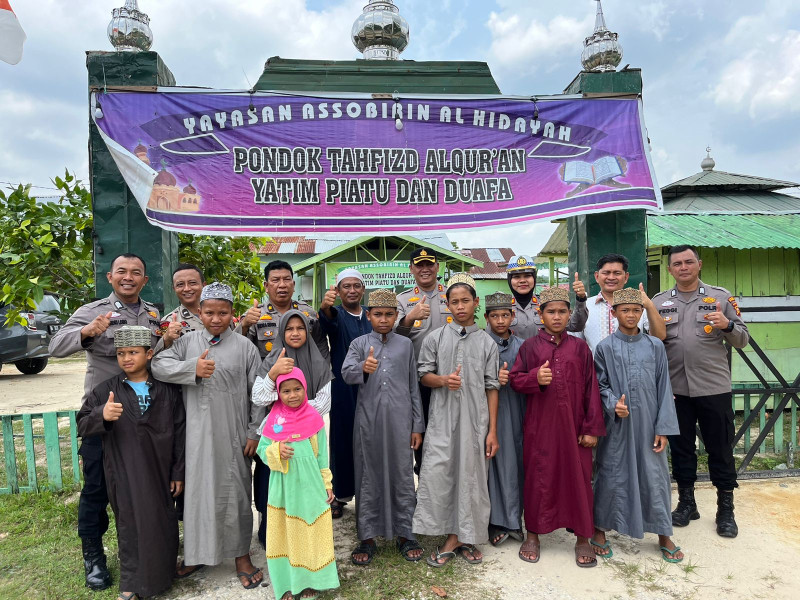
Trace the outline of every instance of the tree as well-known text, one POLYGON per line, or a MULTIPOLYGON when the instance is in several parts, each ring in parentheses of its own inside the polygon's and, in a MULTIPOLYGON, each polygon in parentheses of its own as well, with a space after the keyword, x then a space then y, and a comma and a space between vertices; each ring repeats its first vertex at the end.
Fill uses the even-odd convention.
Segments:
POLYGON ((229 238, 214 236, 202 236, 179 234, 179 261, 197 265, 202 269, 208 282, 219 281, 230 285, 234 294, 234 314, 241 314, 251 307, 253 299, 260 299, 263 295, 263 276, 258 251, 267 242, 267 238, 229 238))
POLYGON ((65 172, 64 178, 56 177, 54 183, 64 196, 57 201, 39 202, 30 192, 30 186, 21 185, 7 193, 0 190, 0 275, 2 283, 0 303, 10 305, 5 322, 27 323, 20 310, 34 309, 47 291, 60 297, 63 311, 69 314, 77 307, 89 301, 93 292, 94 280, 92 261, 92 218, 89 192, 72 174, 65 172))

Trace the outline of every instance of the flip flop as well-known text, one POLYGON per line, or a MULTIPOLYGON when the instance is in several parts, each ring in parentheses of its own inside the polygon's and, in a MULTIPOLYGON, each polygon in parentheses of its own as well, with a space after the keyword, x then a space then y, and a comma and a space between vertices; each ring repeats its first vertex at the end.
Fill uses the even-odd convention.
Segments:
POLYGON ((496 547, 500 545, 508 539, 510 535, 508 531, 498 528, 491 528, 489 534, 489 540, 492 546, 496 547))
POLYGON ((422 559, 423 554, 421 554, 415 558, 409 556, 409 553, 414 550, 423 550, 416 540, 406 539, 406 541, 401 544, 398 538, 395 543, 400 554, 404 557, 406 561, 412 562, 416 562, 422 559))
POLYGON ((456 553, 452 551, 443 552, 439 552, 439 548, 437 546, 435 553, 435 559, 433 555, 426 558, 427 564, 435 568, 439 568, 443 567, 453 559, 456 557, 456 553), (441 559, 446 559, 443 563, 437 562, 441 559))
POLYGON ((182 560, 176 571, 174 578, 183 579, 188 577, 194 574, 205 567, 204 564, 188 566, 188 568, 182 560), (187 568, 192 569, 184 574, 178 574, 177 570, 187 568))
POLYGON ((335 499, 330 505, 331 509, 331 515, 332 519, 337 519, 343 517, 343 508, 345 504, 335 499))
POLYGON ((610 541, 606 540, 605 544, 599 545, 591 539, 588 541, 593 548, 597 548, 601 550, 608 550, 608 554, 601 554, 594 550, 595 555, 600 557, 604 559, 610 559, 613 555, 613 550, 610 546, 610 541))
POLYGON ((674 550, 670 550, 664 546, 660 546, 660 550, 662 551, 662 557, 666 562, 673 563, 680 563, 684 558, 675 558, 676 553, 682 549, 678 546, 675 547, 674 550), (667 558, 667 556, 663 553, 665 553, 671 556, 671 558, 667 558))
POLYGON ((583 543, 575 546, 575 561, 578 566, 582 568, 591 568, 597 566, 598 562, 595 554, 591 547, 588 543, 583 543), (586 563, 582 563, 578 560, 583 557, 584 558, 591 558, 592 560, 586 563))
POLYGON ((540 558, 540 544, 541 543, 527 540, 521 545, 518 555, 520 559, 526 562, 531 563, 538 563, 540 558), (536 557, 537 558, 533 559, 523 556, 523 552, 536 552, 536 557))
POLYGON ((467 553, 473 554, 478 551, 477 547, 473 544, 466 544, 459 546, 456 550, 461 557, 470 564, 479 564, 483 562, 483 557, 477 558, 473 556, 470 558, 467 553))
POLYGON ((261 572, 261 568, 256 568, 252 573, 248 573, 243 571, 237 572, 237 577, 245 577, 250 580, 250 584, 246 585, 240 581, 244 589, 253 589, 259 586, 262 581, 253 581, 253 577, 257 574, 261 572))
POLYGON ((139 596, 134 592, 120 592, 117 600, 139 600, 139 596))

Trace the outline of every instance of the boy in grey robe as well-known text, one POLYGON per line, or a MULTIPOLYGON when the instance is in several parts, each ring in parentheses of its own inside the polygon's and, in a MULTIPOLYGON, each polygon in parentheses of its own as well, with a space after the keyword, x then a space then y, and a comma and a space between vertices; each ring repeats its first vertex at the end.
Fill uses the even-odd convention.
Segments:
POLYGON ((426 559, 429 566, 440 567, 459 554, 470 564, 482 563, 482 553, 474 544, 487 542, 490 511, 488 487, 488 461, 496 454, 498 447, 496 424, 498 404, 498 347, 488 334, 475 324, 475 313, 479 304, 473 279, 465 273, 457 273, 449 280, 446 295, 453 321, 429 334, 423 343, 419 358, 418 371, 422 384, 433 388, 413 527, 415 533, 427 535, 448 535, 445 543, 426 559))
POLYGON ((679 431, 664 345, 659 339, 642 333, 638 327, 644 308, 640 291, 631 287, 613 292, 613 316, 618 319, 619 329, 596 345, 595 364, 603 405, 607 436, 600 440, 597 450, 594 484, 594 513, 595 533, 590 543, 598 556, 609 558, 614 554, 604 533, 612 529, 629 536, 641 539, 646 531, 657 534, 663 559, 669 562, 681 562, 683 554, 670 538, 672 534, 670 477, 666 453, 667 436, 679 431))
POLYGON ((523 340, 514 335, 510 327, 514 316, 513 295, 497 292, 485 298, 487 331, 497 345, 499 356, 499 400, 497 422, 497 430, 499 449, 495 457, 489 461, 489 471, 488 484, 491 507, 489 531, 489 541, 494 546, 500 545, 511 535, 522 542, 523 473, 523 426, 527 401, 525 395, 514 391, 509 384, 509 372, 515 362, 523 340))
POLYGON ((258 350, 248 339, 231 331, 233 297, 229 286, 215 282, 204 287, 200 307, 204 330, 186 333, 153 359, 151 370, 156 379, 182 385, 186 414, 186 448, 184 530, 184 560, 177 573, 177 577, 186 577, 206 565, 217 565, 224 559, 235 557, 237 575, 245 589, 257 588, 263 577, 261 570, 254 567, 249 556, 253 525, 251 502, 251 459, 258 445, 247 438, 248 429, 259 416, 258 408, 250 402, 251 389, 261 362, 258 350))
POLYGON ((374 538, 380 536, 388 540, 397 536, 397 549, 409 562, 422 559, 422 549, 413 537, 412 524, 416 500, 413 472, 413 451, 422 443, 422 434, 425 430, 417 377, 417 365, 412 340, 392 331, 398 313, 396 294, 389 289, 373 291, 368 298, 368 316, 373 332, 352 340, 342 365, 341 371, 345 384, 359 386, 353 431, 353 443, 357 528, 360 543, 351 556, 353 564, 365 566, 371 562, 376 549, 374 538))

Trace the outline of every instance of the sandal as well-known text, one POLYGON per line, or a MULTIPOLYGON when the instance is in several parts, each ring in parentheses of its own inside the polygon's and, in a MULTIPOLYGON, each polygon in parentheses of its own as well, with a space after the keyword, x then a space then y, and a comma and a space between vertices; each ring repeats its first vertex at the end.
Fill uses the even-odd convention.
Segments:
POLYGON ((597 543, 592 539, 590 539, 589 542, 596 556, 600 556, 600 557, 605 559, 609 559, 613 557, 613 550, 610 546, 610 542, 608 540, 602 545, 597 543), (597 551, 600 550, 607 550, 607 553, 603 554, 597 551))
POLYGON ((412 562, 416 562, 422 559, 423 555, 422 553, 417 557, 413 557, 409 556, 410 552, 416 550, 423 550, 416 540, 408 539, 401 543, 399 539, 395 543, 400 554, 404 557, 406 561, 412 562))
POLYGON ((518 530, 509 530, 508 532, 511 537, 520 542, 524 542, 526 537, 522 530, 520 529, 518 530))
POLYGON ((479 564, 483 562, 483 557, 474 557, 475 553, 480 552, 474 544, 465 544, 458 547, 457 550, 460 556, 470 564, 479 564), (468 556, 468 553, 473 556, 468 556))
POLYGON ((429 556, 426 560, 427 564, 435 568, 440 568, 445 566, 449 562, 456 557, 456 553, 452 551, 442 552, 439 551, 439 547, 437 547, 434 555, 429 556), (445 559, 444 562, 438 562, 442 559, 445 559))
POLYGON ((237 572, 237 576, 241 578, 246 578, 250 581, 250 585, 246 585, 240 581, 244 589, 253 589, 257 587, 261 584, 262 580, 255 581, 253 578, 259 573, 261 572, 261 568, 256 568, 252 573, 248 573, 243 571, 237 572))
POLYGON ((330 505, 331 511, 331 515, 332 519, 340 519, 343 515, 343 508, 345 504, 335 499, 330 505))
POLYGON ((134 592, 120 592, 117 600, 140 600, 138 595, 134 592))
POLYGON ((535 563, 539 562, 540 556, 540 543, 530 540, 526 540, 520 547, 518 554, 519 558, 524 561, 531 563, 535 563), (523 555, 523 552, 528 553, 536 552, 536 559, 529 558, 523 555))
POLYGON ((508 539, 510 535, 508 531, 500 528, 491 527, 489 531, 489 540, 492 546, 496 547, 500 545, 508 539))
POLYGON ((187 578, 200 570, 204 568, 205 564, 195 565, 189 566, 185 565, 183 559, 180 564, 177 568, 175 573, 174 578, 181 579, 187 578), (181 574, 177 572, 181 570, 186 568, 190 569, 188 572, 181 574))
POLYGON ((316 600, 319 596, 319 592, 311 588, 308 588, 302 592, 300 596, 297 596, 298 600, 302 599, 303 600, 316 600), (302 595, 309 592, 313 595, 302 595))
POLYGON ((597 566, 597 558, 589 543, 575 544, 575 561, 578 566, 582 568, 591 568, 597 566), (589 562, 581 563, 579 558, 592 558, 589 562))
POLYGON ((358 566, 368 566, 372 561, 377 548, 375 542, 361 541, 359 545, 351 554, 351 559, 352 563, 358 566), (367 554, 367 559, 362 561, 357 561, 355 556, 359 554, 367 554))
POLYGON ((659 546, 662 553, 662 557, 666 562, 673 563, 680 563, 683 559, 683 557, 679 558, 675 558, 676 553, 681 550, 680 546, 676 546, 673 551, 664 546, 659 546), (668 554, 671 558, 667 558, 668 554))

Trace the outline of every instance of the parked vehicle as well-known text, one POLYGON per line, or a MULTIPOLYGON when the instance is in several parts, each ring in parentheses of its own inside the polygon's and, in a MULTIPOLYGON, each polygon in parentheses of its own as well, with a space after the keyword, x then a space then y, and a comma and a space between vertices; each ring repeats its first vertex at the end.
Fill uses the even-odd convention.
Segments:
POLYGON ((20 372, 27 375, 40 373, 46 367, 50 355, 48 347, 50 340, 54 333, 60 329, 62 323, 59 317, 60 307, 58 300, 54 296, 45 295, 34 311, 21 313, 23 317, 27 319, 27 325, 6 325, 5 320, 8 307, 0 304, 0 365, 13 363, 20 372))

